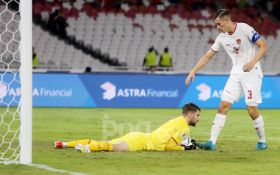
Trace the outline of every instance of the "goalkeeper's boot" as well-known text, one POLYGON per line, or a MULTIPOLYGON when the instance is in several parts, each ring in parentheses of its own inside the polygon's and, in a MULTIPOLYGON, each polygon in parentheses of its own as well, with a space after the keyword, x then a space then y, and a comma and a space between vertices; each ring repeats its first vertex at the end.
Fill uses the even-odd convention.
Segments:
POLYGON ((76 150, 81 152, 84 153, 90 153, 91 151, 90 145, 89 144, 85 145, 81 144, 77 144, 75 147, 76 150))
POLYGON ((202 149, 209 150, 213 151, 216 150, 216 145, 213 144, 212 141, 208 140, 210 141, 207 141, 203 143, 197 143, 197 146, 202 149))
POLYGON ((256 145, 256 149, 259 150, 264 150, 268 148, 268 145, 266 143, 262 142, 258 142, 256 145))
POLYGON ((61 149, 67 148, 66 147, 66 145, 61 141, 55 141, 54 144, 54 148, 61 149))

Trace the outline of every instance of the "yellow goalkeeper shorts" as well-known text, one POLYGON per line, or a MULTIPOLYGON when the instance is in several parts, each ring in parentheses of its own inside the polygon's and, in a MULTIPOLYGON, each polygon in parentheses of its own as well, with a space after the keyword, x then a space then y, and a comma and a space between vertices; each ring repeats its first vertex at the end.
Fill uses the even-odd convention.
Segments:
POLYGON ((115 144, 122 142, 126 142, 128 144, 129 150, 130 151, 138 151, 147 150, 147 144, 148 134, 140 132, 131 132, 119 138, 111 140, 110 143, 115 144))

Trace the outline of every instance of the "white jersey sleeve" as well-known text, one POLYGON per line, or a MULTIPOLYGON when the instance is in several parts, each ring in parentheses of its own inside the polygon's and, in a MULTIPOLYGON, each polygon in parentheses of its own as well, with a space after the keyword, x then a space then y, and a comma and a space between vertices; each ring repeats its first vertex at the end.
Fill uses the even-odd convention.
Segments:
POLYGON ((261 36, 258 32, 253 29, 255 28, 253 28, 249 25, 245 23, 240 23, 243 25, 241 25, 243 29, 243 33, 244 32, 246 37, 248 37, 248 38, 251 42, 255 44, 256 42, 261 36))
POLYGON ((211 47, 211 50, 215 52, 218 52, 220 50, 221 46, 220 39, 220 34, 216 39, 214 43, 211 47))

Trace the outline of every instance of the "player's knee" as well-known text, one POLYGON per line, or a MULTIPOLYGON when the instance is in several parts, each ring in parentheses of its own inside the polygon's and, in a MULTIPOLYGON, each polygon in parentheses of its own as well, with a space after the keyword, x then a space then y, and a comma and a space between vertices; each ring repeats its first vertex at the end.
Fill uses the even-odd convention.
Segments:
POLYGON ((258 107, 256 106, 247 106, 247 109, 250 116, 254 119, 256 119, 256 118, 260 116, 258 115, 260 115, 258 111, 258 107))
POLYGON ((231 103, 223 101, 220 103, 220 105, 218 109, 218 113, 222 114, 226 114, 230 108, 231 107, 231 103))

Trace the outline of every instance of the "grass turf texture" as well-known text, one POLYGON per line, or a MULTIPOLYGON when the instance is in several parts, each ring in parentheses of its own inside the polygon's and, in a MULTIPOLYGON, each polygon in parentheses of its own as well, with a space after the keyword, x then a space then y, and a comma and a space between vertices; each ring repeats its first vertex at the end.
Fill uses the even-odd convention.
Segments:
MULTIPOLYGON (((102 152, 87 154, 83 154, 71 149, 63 150, 57 150, 52 147, 55 140, 61 140, 66 141, 75 139, 90 138, 98 140, 102 139, 103 129, 104 122, 113 122, 128 131, 127 125, 136 126, 140 122, 146 122, 153 130, 169 119, 176 117, 180 114, 180 109, 74 109, 52 108, 35 108, 33 116, 33 163, 44 164, 55 168, 90 174, 154 174, 169 175, 178 174, 213 175, 228 175, 245 174, 250 175, 279 174, 280 160, 280 140, 279 136, 280 130, 279 124, 280 120, 279 114, 280 110, 260 110, 265 120, 266 134, 269 149, 264 151, 259 151, 255 150, 255 145, 257 141, 257 137, 251 121, 245 110, 231 110, 228 115, 228 119, 218 141, 217 150, 213 152, 202 150, 175 152, 130 152, 124 153, 102 152)), ((203 110, 199 124, 195 128, 191 127, 191 134, 198 140, 203 141, 208 139, 212 122, 215 114, 215 110, 203 110)), ((0 174, 6 175, 15 174, 37 175, 44 174, 58 174, 39 169, 21 165, 0 165, 0 174)))

